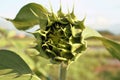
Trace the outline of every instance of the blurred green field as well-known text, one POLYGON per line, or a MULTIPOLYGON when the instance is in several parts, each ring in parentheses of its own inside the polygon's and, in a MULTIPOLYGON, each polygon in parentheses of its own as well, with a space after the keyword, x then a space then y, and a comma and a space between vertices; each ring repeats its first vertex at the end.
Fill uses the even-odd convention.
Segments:
MULTIPOLYGON (((89 42, 88 40, 88 48, 85 53, 78 58, 75 62, 70 65, 67 76, 67 80, 120 80, 120 62, 111 56, 105 49, 99 41, 90 40, 89 42)), ((8 49, 13 51, 19 53, 19 54, 29 65, 36 73, 38 75, 42 78, 42 80, 57 80, 59 70, 58 72, 59 65, 51 65, 51 63, 47 60, 37 56, 34 56, 38 53, 35 50, 31 49, 34 39, 35 38, 30 37, 18 38, 12 37, 14 38, 9 38, 1 37, 0 40, 0 49, 8 49), (38 69, 37 70, 32 67, 37 66, 38 69), (30 61, 30 57, 33 60, 35 61, 30 61), (49 78, 47 79, 45 78, 46 75, 49 78), (34 64, 35 63, 37 64, 34 64)))

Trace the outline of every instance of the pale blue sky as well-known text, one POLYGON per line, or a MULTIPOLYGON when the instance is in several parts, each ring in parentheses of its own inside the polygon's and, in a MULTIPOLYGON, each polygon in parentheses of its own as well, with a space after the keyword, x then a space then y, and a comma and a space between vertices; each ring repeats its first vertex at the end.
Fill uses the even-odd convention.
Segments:
MULTIPOLYGON (((62 4, 63 12, 67 12, 68 7, 71 11, 72 10, 73 2, 75 5, 75 13, 78 18, 81 19, 85 16, 86 16, 85 26, 86 25, 96 29, 108 29, 112 31, 117 29, 117 30, 119 29, 120 31, 120 0, 61 0, 62 4), (110 27, 115 26, 112 28, 110 27)), ((49 9, 49 1, 50 1, 53 7, 53 10, 56 12, 59 8, 59 6, 60 0, 2 0, 0 4, 0 17, 14 18, 20 9, 24 5, 31 2, 35 2, 41 4, 47 8, 49 9)), ((12 26, 13 28, 13 25, 0 18, 0 26, 2 26, 7 27, 7 28, 12 26)))

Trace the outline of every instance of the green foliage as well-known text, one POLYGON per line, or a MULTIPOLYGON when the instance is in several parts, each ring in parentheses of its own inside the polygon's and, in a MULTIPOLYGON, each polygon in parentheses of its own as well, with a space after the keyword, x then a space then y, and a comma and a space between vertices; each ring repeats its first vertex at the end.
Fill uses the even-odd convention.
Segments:
POLYGON ((34 25, 41 24, 46 24, 47 18, 47 16, 45 16, 49 13, 48 12, 45 8, 38 4, 34 3, 30 3, 30 4, 24 6, 17 15, 15 19, 14 20, 8 19, 6 20, 9 20, 15 25, 17 29, 24 30, 28 29, 34 26, 34 25))
MULTIPOLYGON (((35 49, 39 52, 38 56, 41 56, 45 58, 50 59, 52 63, 64 63, 68 64, 75 60, 86 50, 87 46, 86 41, 87 43, 86 39, 93 38, 95 38, 99 40, 103 43, 105 47, 112 55, 118 59, 120 59, 120 44, 113 41, 105 38, 101 36, 98 32, 90 28, 84 26, 84 19, 81 21, 76 18, 74 14, 74 10, 70 13, 69 11, 68 14, 66 14, 62 13, 62 11, 61 6, 59 10, 56 15, 52 12, 50 12, 45 8, 41 5, 35 3, 31 3, 26 5, 20 10, 15 19, 11 20, 12 19, 6 19, 13 23, 17 29, 22 30, 26 30, 33 27, 35 25, 40 25, 40 28, 34 32, 32 33, 36 39, 35 42, 36 46, 33 48, 35 49)), ((23 77, 27 74, 29 74, 29 76, 27 75, 29 78, 31 80, 36 80, 38 78, 32 79, 31 79, 30 78, 30 74, 33 78, 33 73, 32 71, 24 61, 18 55, 13 52, 5 50, 1 50, 0 53, 0 59, 1 63, 0 64, 0 69, 3 71, 1 72, 8 71, 3 69, 12 69, 11 71, 7 72, 6 77, 4 77, 0 76, 0 79, 8 79, 8 77, 12 78, 14 74, 10 74, 13 73, 17 73, 15 77, 16 80, 22 79, 26 79, 28 77, 23 77), (8 62, 7 60, 12 61, 12 63, 8 62), (17 63, 19 62, 20 64, 17 63)), ((36 74, 39 72, 35 71, 36 74)), ((63 80, 65 79, 63 76, 63 80)), ((37 67, 33 68, 36 69, 36 68, 37 67)))
POLYGON ((2 37, 6 37, 8 32, 4 29, 2 28, 0 28, 0 39, 2 37))
MULTIPOLYGON (((105 74, 101 73, 97 73, 96 75, 96 68, 102 66, 107 65, 112 63, 110 62, 116 60, 106 51, 102 45, 102 44, 98 39, 97 42, 94 38, 94 40, 88 40, 88 47, 89 47, 85 53, 81 56, 73 63, 70 66, 67 73, 67 79, 70 80, 99 80, 104 80, 104 77, 110 78, 111 76, 116 77, 119 77, 119 74, 115 76, 114 76, 113 71, 111 71, 108 73, 112 75, 107 75, 103 77, 103 79, 100 78, 105 74), (112 60, 109 62, 107 61, 112 60), (100 74, 101 76, 98 75, 100 74)), ((43 57, 36 56, 35 57, 36 53, 34 49, 29 49, 31 42, 35 41, 34 40, 34 38, 28 37, 26 38, 21 38, 23 39, 17 38, 11 38, 11 41, 14 42, 14 45, 8 46, 6 45, 10 45, 10 38, 8 43, 8 41, 6 41, 6 44, 1 46, 2 43, 3 45, 3 41, 5 41, 5 39, 0 40, 1 43, 0 44, 0 48, 5 48, 11 50, 15 52, 23 58, 26 63, 30 66, 35 66, 34 64, 38 65, 36 66, 38 67, 34 70, 35 69, 31 68, 34 73, 42 79, 40 80, 57 80, 58 78, 58 71, 59 66, 57 65, 50 65, 49 60, 43 58, 43 57), (28 58, 24 57, 27 56, 31 58, 31 59, 35 59, 34 62, 36 63, 32 64, 30 63, 28 58), (46 79, 46 77, 52 78, 50 79, 46 79), (19 52, 20 50, 22 52, 19 52), (15 44, 16 42, 16 46, 15 44), (54 68, 54 72, 53 70, 54 68), (51 73, 52 71, 52 75, 51 73), (19 48, 19 51, 18 50, 19 48)), ((115 72, 117 73, 119 70, 115 67, 113 67, 115 72)), ((113 66, 116 64, 112 64, 113 66)), ((108 68, 110 68, 109 66, 108 68)), ((120 78, 118 79, 119 80, 120 78)))
POLYGON ((15 19, 14 20, 10 20, 18 29, 23 30, 30 28, 30 26, 32 26, 38 24, 40 25, 40 29, 36 30, 38 31, 33 32, 34 37, 35 35, 37 45, 34 48, 40 52, 40 56, 47 58, 50 58, 51 62, 54 63, 58 63, 62 61, 67 62, 67 63, 74 60, 75 59, 79 56, 79 52, 80 53, 86 49, 86 44, 87 46, 85 39, 90 38, 96 38, 102 41, 104 45, 108 50, 113 55, 119 59, 120 59, 120 50, 117 48, 120 47, 120 44, 117 43, 109 40, 101 36, 98 32, 94 30, 84 26, 84 20, 81 21, 77 20, 74 14, 74 10, 70 13, 69 11, 68 14, 63 14, 62 11, 61 6, 60 8, 57 14, 57 15, 52 12, 50 12, 41 5, 34 3, 30 3, 23 7, 17 15, 15 19), (107 47, 111 45, 113 46, 108 48, 107 47), (21 25, 21 22, 25 23, 21 25), (27 22, 30 21, 31 23, 31 24, 27 22), (107 45, 106 43, 107 40, 107 45), (26 14, 27 13, 29 14, 26 14))
POLYGON ((33 33, 34 37, 35 35, 37 46, 36 44, 35 49, 39 51, 40 52, 40 56, 47 58, 50 58, 51 62, 54 63, 59 63, 63 61, 67 63, 75 60, 76 58, 79 54, 80 53, 86 49, 86 43, 82 37, 82 33, 85 28, 84 24, 84 20, 82 21, 77 20, 74 14, 74 12, 66 14, 63 14, 61 10, 61 7, 60 9, 57 14, 57 15, 52 12, 48 12, 42 5, 39 5, 35 3, 30 3, 22 8, 14 20, 10 20, 18 29, 23 30, 30 28, 30 26, 32 26, 38 24, 40 25, 40 29, 34 32, 33 33), (31 24, 27 22, 30 21, 31 23, 31 24), (23 23, 25 24, 21 24, 21 22, 23 23), (28 13, 27 15, 25 14, 28 13))
POLYGON ((13 80, 22 80, 20 79, 25 80, 40 80, 38 78, 33 75, 33 73, 29 67, 23 60, 22 58, 13 52, 12 51, 4 50, 0 50, 0 79, 3 80, 9 80, 7 79, 11 80, 15 79, 13 80))
POLYGON ((86 35, 84 37, 85 39, 90 38, 95 38, 101 41, 102 41, 103 44, 106 49, 115 57, 120 60, 120 44, 109 39, 103 37, 96 31, 92 29, 88 28, 87 27, 85 31, 84 29, 83 35, 86 35))
MULTIPOLYGON (((32 49, 30 49, 32 43, 29 43, 34 41, 34 39, 30 37, 20 38, 13 38, 15 37, 6 39, 4 38, 0 39, 0 41, 3 43, 0 43, 0 49, 7 49, 11 51, 13 51, 23 59, 27 64, 27 66, 28 64, 30 68, 34 74, 35 74, 43 80, 48 78, 48 80, 49 80, 49 76, 48 75, 43 69, 44 68, 40 66, 43 66, 42 62, 43 63, 49 62, 44 60, 46 62, 41 61, 37 55, 36 57, 36 51, 32 49), (6 43, 5 42, 3 46, 3 44, 4 40, 6 43)), ((0 80, 3 80, 1 78, 3 77, 0 78, 0 80)), ((0 74, 1 77, 2 75, 0 74)), ((6 76, 8 76, 7 74, 6 76)), ((25 77, 24 75, 23 77, 25 77)), ((14 78, 14 75, 13 76, 14 78)), ((12 76, 11 77, 12 79, 12 76)))
POLYGON ((114 70, 111 74, 111 71, 106 71, 108 70, 104 71, 100 74, 98 75, 104 80, 119 80, 120 78, 119 74, 120 76, 120 69, 118 72, 114 72, 114 70))

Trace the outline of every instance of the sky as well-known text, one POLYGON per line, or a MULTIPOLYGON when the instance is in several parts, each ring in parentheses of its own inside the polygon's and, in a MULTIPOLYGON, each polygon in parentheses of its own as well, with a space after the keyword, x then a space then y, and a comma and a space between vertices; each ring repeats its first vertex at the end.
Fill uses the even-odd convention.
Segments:
MULTIPOLYGON (((66 13, 68 12, 68 8, 71 12, 74 4, 75 14, 77 17, 77 18, 81 20, 86 16, 85 25, 93 28, 99 30, 109 30, 113 32, 113 33, 120 34, 120 0, 61 0, 63 12, 66 13)), ((9 18, 14 19, 16 15, 23 6, 29 3, 33 2, 41 4, 49 10, 50 10, 50 2, 53 8, 54 12, 58 12, 57 11, 59 8, 60 4, 60 0, 2 0, 0 4, 0 27, 8 28, 13 29, 14 29, 14 26, 9 22, 4 20, 3 17, 5 18, 9 18)))

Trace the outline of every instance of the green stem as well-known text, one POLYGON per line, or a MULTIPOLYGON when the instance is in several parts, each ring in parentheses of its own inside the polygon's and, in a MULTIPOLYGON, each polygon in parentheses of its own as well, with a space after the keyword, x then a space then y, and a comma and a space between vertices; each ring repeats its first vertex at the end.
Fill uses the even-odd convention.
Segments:
POLYGON ((66 63, 62 62, 60 65, 60 69, 59 76, 59 80, 65 80, 66 79, 67 67, 68 65, 66 63))

